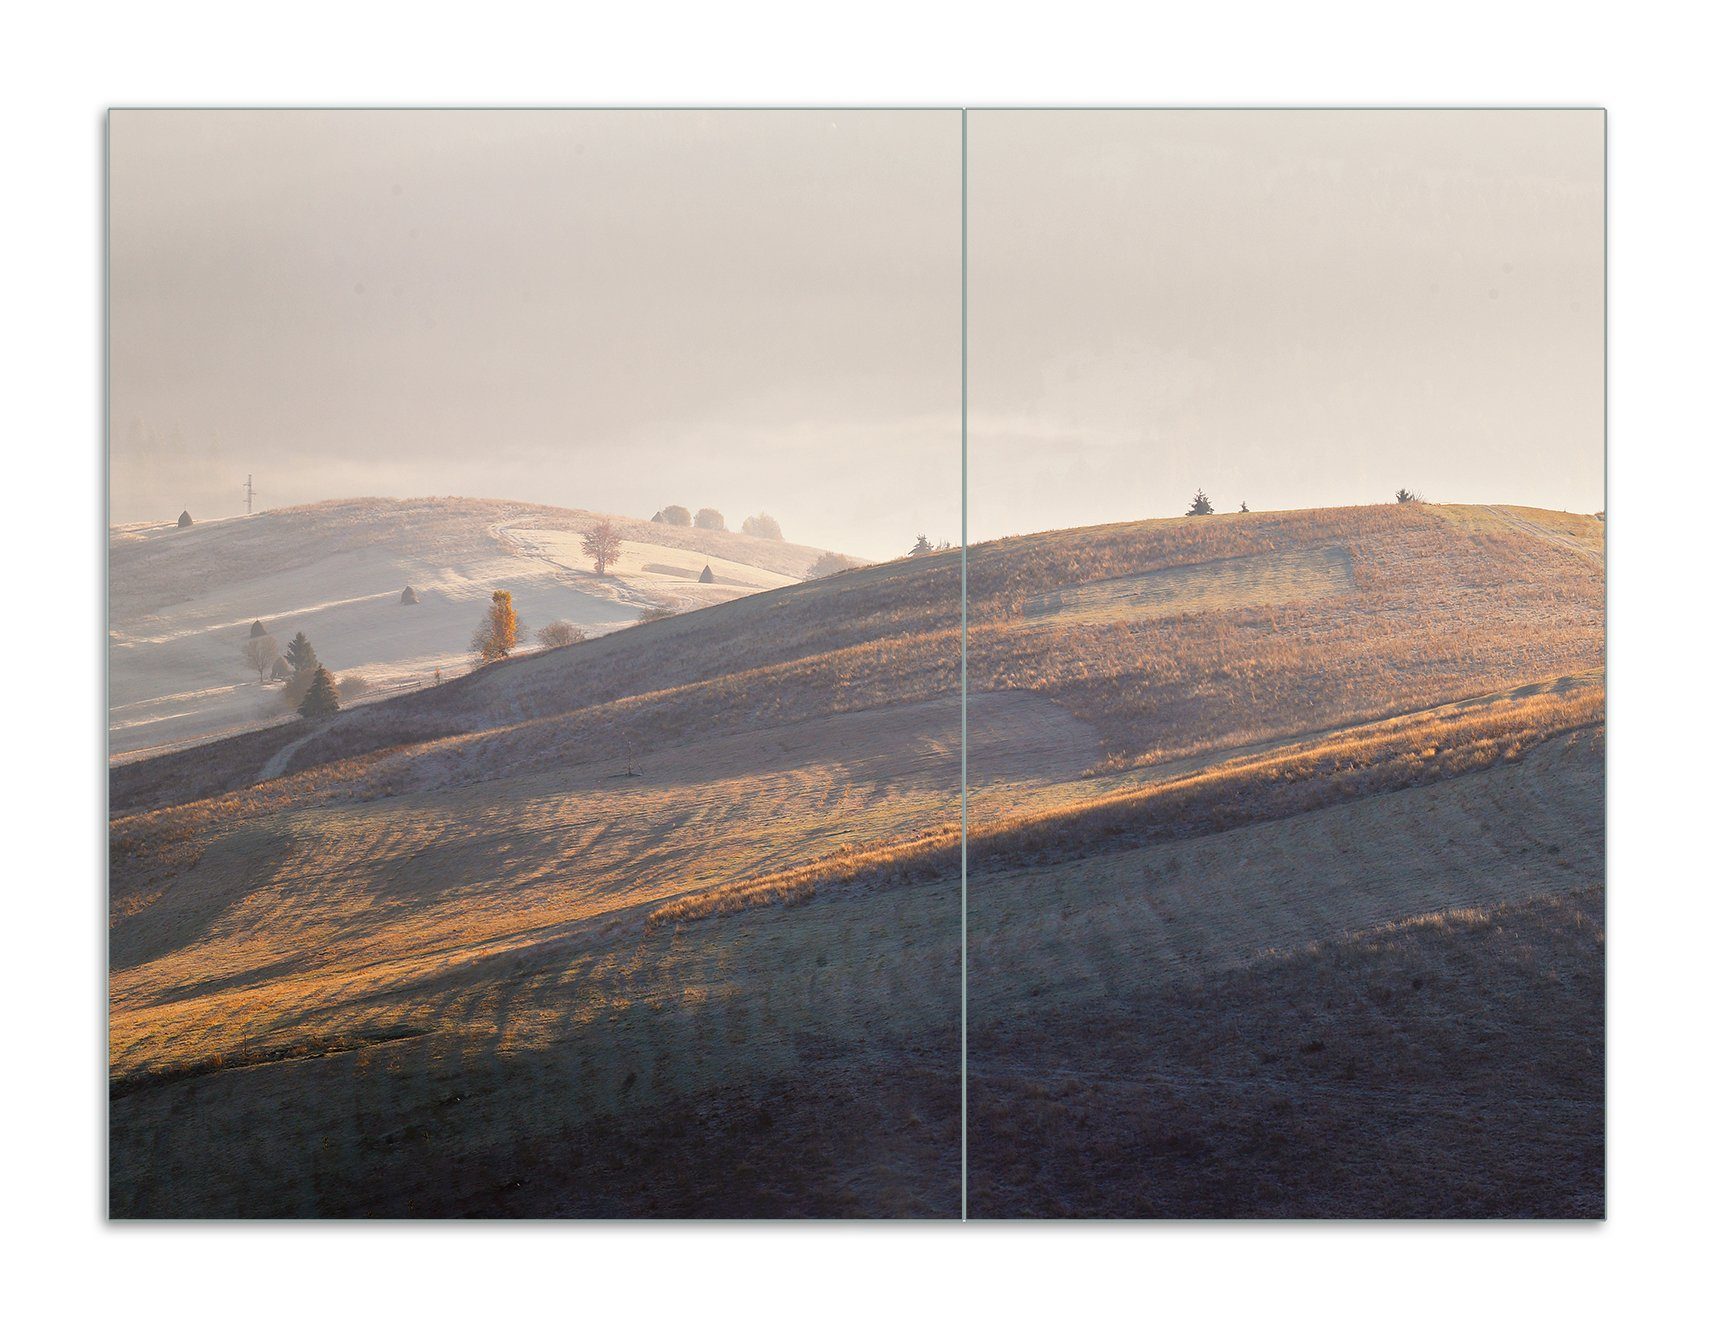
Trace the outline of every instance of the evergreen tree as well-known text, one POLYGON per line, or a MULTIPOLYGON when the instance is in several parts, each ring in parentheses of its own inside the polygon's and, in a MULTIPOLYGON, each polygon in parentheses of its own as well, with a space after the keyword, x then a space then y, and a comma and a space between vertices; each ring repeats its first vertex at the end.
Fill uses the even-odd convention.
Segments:
POLYGON ((318 665, 315 669, 304 697, 298 708, 299 714, 307 719, 318 719, 334 715, 340 708, 337 688, 332 676, 326 668, 318 665))
POLYGON ((320 663, 313 648, 306 635, 300 630, 287 645, 284 656, 296 674, 313 673, 320 663))
POLYGON ((919 534, 914 545, 907 556, 914 557, 934 552, 934 547, 925 534, 919 534))
POLYGON ((1212 503, 1202 490, 1198 488, 1186 515, 1210 515, 1215 512, 1212 503))

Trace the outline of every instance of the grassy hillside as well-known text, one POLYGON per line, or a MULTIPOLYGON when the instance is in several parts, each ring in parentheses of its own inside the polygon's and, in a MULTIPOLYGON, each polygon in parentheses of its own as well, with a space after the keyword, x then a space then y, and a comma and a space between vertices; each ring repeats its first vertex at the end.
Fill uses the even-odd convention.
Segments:
POLYGON ((239 656, 253 622, 261 621, 282 645, 294 632, 305 631, 335 674, 365 678, 373 696, 411 689, 468 669, 470 633, 492 589, 510 589, 525 620, 537 627, 564 618, 595 635, 635 622, 646 609, 695 609, 802 580, 822 551, 780 541, 609 516, 624 541, 619 559, 599 578, 581 548, 582 537, 604 515, 521 503, 460 499, 358 499, 276 510, 180 528, 171 523, 117 528, 110 533, 110 745, 120 757, 277 722, 286 717, 277 689, 261 685, 239 656), (399 603, 407 584, 420 603, 399 603))
MULTIPOLYGON (((111 954, 112 1202, 115 1213, 953 1214, 958 1198, 959 556, 952 552, 778 588, 507 663, 418 693, 113 769, 111 954)), ((1426 1039, 1437 1051, 1396 1111, 1425 1113, 1421 1149, 1452 1148, 1459 1169, 1494 1161, 1434 1113, 1462 1094, 1496 1111, 1509 1091, 1492 1068, 1523 1064, 1547 1134, 1588 1163, 1590 1075, 1507 1004, 1558 985, 1537 1021, 1599 1049, 1601 534, 1567 518, 1502 509, 1387 508, 1156 522, 1003 541, 971 550, 972 1197, 980 1213, 1358 1211, 1373 1197, 1326 1182, 1252 1193, 1228 1183, 1253 1173, 1255 1090, 1339 1081, 1301 1121, 1353 1132, 1353 1157, 1375 1153, 1359 1104, 1426 1039), (1376 1023, 1398 936, 1439 980, 1409 1019, 1376 1023), (1195 1135, 1156 1113, 1163 1075, 1207 1126, 1169 1180, 1137 1145, 1195 1135), (1303 1009, 1326 1060, 1281 1063, 1280 1004, 1303 1009), (1229 1024, 1194 1014, 1212 1000, 1229 1024)), ((1494 1205, 1573 1203, 1528 1187, 1486 1193, 1494 1205)), ((1406 1159, 1394 1201, 1439 1194, 1406 1159)))
POLYGON ((1592 1216, 1603 1212, 1604 527, 1595 519, 1517 509, 1414 506, 1188 519, 1030 537, 972 552, 971 687, 1019 690, 1065 707, 1098 734, 1104 758, 1070 780, 1044 780, 1024 796, 986 781, 982 746, 971 745, 971 1214, 978 1216, 1592 1216))

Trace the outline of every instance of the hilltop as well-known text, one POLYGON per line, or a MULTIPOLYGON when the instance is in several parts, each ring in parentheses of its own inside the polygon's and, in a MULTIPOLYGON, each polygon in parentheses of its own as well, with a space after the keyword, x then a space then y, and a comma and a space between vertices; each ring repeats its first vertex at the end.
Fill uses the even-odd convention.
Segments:
POLYGON ((533 627, 568 619, 593 636, 634 622, 647 610, 690 610, 802 580, 823 550, 745 535, 516 502, 446 498, 403 500, 365 498, 278 509, 179 528, 175 522, 116 527, 109 537, 110 747, 115 757, 180 745, 285 719, 276 690, 260 685, 239 656, 253 623, 260 621, 281 643, 302 630, 336 674, 362 678, 371 697, 417 687, 470 666, 470 634, 492 589, 511 589, 522 616, 533 627), (599 578, 580 547, 582 536, 602 519, 612 522, 625 544, 620 558, 599 578), (400 604, 407 585, 418 603, 400 604))
MULTIPOLYGON (((768 590, 510 662, 307 725, 247 734, 112 770, 111 1051, 115 1213, 951 1213, 957 1207, 960 553, 955 550, 768 590)), ((1600 802, 1604 580, 1599 522, 1530 510, 1407 506, 1129 523, 1004 540, 970 550, 972 1212, 1330 1212, 1479 1210, 1500 1186, 1505 1208, 1586 1209, 1598 1147, 1600 802), (1545 1121, 1528 1179, 1496 1167, 1524 1135, 1468 1130, 1468 1112, 1545 1121), (1387 1202, 1326 1171, 1325 1149, 1384 1171, 1387 1202), (1449 1199, 1422 1159, 1477 1179, 1449 1199), (1277 1098, 1292 1127, 1282 1136, 1266 1115, 1277 1098)))

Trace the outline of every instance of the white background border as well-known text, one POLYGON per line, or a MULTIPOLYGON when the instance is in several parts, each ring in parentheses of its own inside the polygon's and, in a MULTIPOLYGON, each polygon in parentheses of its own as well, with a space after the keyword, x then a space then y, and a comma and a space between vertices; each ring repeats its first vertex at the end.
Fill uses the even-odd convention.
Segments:
POLYGON ((121 1324, 480 1324, 521 1320, 586 1325, 936 1323, 1594 1324, 1683 1322, 1706 1297, 1709 1103, 1706 691, 1709 312, 1707 33, 1690 29, 1691 6, 1262 4, 1112 5, 753 4, 364 6, 311 2, 279 7, 217 4, 34 5, 10 11, 4 60, 5 414, 5 566, 16 598, 2 659, 6 704, 5 972, 11 1031, 6 1092, 10 1303, 26 1324, 99 1314, 121 1324), (108 104, 1367 104, 1600 105, 1610 109, 1611 860, 1609 1222, 1597 1225, 374 1225, 105 1225, 103 1169, 103 716, 103 124, 108 104))

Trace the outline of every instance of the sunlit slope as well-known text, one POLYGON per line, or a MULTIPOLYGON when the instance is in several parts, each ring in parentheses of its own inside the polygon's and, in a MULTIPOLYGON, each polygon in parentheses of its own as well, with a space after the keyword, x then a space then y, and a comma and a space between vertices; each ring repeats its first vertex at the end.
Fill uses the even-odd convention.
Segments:
POLYGON ((634 621, 645 608, 694 609, 800 580, 821 551, 782 542, 612 517, 626 545, 607 576, 597 578, 580 540, 602 514, 516 503, 457 499, 393 500, 361 499, 270 511, 178 529, 173 523, 119 528, 110 533, 110 742, 119 756, 282 719, 277 690, 261 686, 239 657, 253 623, 260 620, 281 644, 302 630, 335 674, 363 676, 377 693, 421 686, 435 674, 466 669, 471 630, 493 588, 511 589, 522 618, 537 627, 564 618, 594 635, 634 621), (404 587, 415 590, 419 604, 401 604, 404 587))
POLYGON ((1599 668, 1603 661, 1602 523, 1593 518, 1522 509, 1391 505, 1376 507, 1173 519, 1018 537, 971 550, 971 690, 1023 690, 1059 701, 1098 728, 1116 766, 1131 767, 1413 710, 1538 679, 1599 668))

